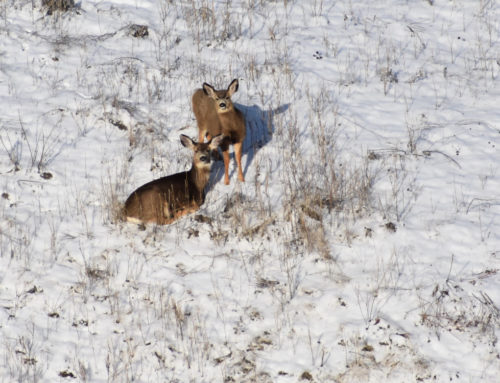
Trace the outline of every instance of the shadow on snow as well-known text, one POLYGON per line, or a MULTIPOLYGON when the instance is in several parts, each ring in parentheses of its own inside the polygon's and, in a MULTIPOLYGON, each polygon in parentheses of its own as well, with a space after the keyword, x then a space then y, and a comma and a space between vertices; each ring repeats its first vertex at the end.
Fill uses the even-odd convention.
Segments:
MULTIPOLYGON (((274 116, 286 112, 291 104, 285 104, 274 109, 270 110, 264 111, 257 105, 247 106, 235 103, 235 107, 241 111, 245 115, 246 129, 246 136, 243 145, 243 157, 242 162, 244 163, 243 170, 244 176, 246 177, 247 172, 258 151, 271 141, 274 133, 274 116)), ((220 161, 216 166, 213 173, 213 177, 208 187, 208 191, 218 182, 223 178, 224 168, 220 161)), ((234 159, 234 152, 232 152, 230 158, 230 178, 236 170, 236 163, 234 159)))

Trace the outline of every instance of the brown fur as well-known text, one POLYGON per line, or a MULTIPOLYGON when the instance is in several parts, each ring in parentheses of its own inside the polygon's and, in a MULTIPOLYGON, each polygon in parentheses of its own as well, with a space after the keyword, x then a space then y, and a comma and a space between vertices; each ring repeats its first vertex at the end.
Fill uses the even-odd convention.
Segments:
POLYGON ((205 197, 204 189, 210 177, 211 162, 211 152, 216 149, 222 140, 222 136, 215 137, 207 143, 196 143, 185 135, 181 135, 181 143, 194 151, 193 163, 190 170, 167 176, 150 182, 140 187, 131 194, 125 202, 124 214, 128 222, 145 223, 169 224, 182 216, 196 211, 203 204, 205 197))
POLYGON ((226 90, 215 90, 211 85, 204 83, 202 89, 196 90, 192 97, 193 112, 196 118, 199 130, 199 141, 202 143, 205 137, 210 138, 220 134, 224 135, 224 140, 220 146, 223 153, 225 170, 225 176, 224 180, 225 184, 229 184, 229 176, 228 172, 229 164, 229 145, 234 144, 235 156, 238 168, 238 179, 244 183, 244 178, 241 164, 242 146, 246 133, 245 120, 242 112, 235 107, 231 101, 231 97, 238 89, 238 80, 234 79, 226 90))

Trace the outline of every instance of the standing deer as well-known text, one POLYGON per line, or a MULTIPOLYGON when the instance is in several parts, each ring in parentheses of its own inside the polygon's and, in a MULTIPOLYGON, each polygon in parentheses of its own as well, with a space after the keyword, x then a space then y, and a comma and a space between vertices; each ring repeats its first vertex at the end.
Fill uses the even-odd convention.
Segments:
POLYGON ((208 140, 217 135, 222 134, 224 138, 220 145, 223 155, 225 171, 224 184, 229 185, 229 176, 228 172, 229 164, 229 145, 233 143, 238 172, 238 180, 244 183, 244 177, 241 164, 242 146, 246 133, 245 120, 242 112, 234 107, 230 97, 238 90, 239 83, 235 78, 230 84, 226 90, 215 90, 211 85, 204 83, 202 89, 196 90, 192 97, 193 111, 197 121, 199 132, 199 141, 203 142, 206 136, 208 140))
POLYGON ((185 135, 180 135, 181 144, 194 151, 193 163, 190 170, 167 176, 150 182, 140 187, 132 193, 125 202, 124 213, 127 221, 135 223, 156 223, 161 225, 168 224, 185 215, 196 211, 203 204, 205 197, 204 189, 208 182, 210 176, 211 162, 211 152, 217 149, 223 139, 222 135, 215 136, 207 143, 197 143, 185 135))

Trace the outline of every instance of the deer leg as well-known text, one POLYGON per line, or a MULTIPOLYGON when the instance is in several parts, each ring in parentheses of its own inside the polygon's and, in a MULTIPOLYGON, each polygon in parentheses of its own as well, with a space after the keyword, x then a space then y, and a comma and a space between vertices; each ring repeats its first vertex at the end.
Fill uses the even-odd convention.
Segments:
POLYGON ((204 141, 204 139, 207 133, 207 129, 200 126, 199 127, 199 137, 198 141, 199 143, 203 143, 204 141))
POLYGON ((224 166, 225 170, 224 183, 229 186, 229 148, 226 148, 223 152, 224 166))
POLYGON ((242 170, 241 160, 242 154, 242 142, 238 142, 234 144, 235 158, 237 163, 238 173, 238 180, 242 182, 244 182, 245 181, 244 176, 242 170))

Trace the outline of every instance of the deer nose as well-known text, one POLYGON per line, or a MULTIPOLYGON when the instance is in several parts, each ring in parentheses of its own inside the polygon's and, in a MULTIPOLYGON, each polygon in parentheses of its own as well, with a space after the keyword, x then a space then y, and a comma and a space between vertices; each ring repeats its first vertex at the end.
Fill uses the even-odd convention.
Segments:
POLYGON ((227 108, 226 107, 226 103, 225 102, 221 102, 220 104, 219 102, 219 107, 223 109, 227 108))

